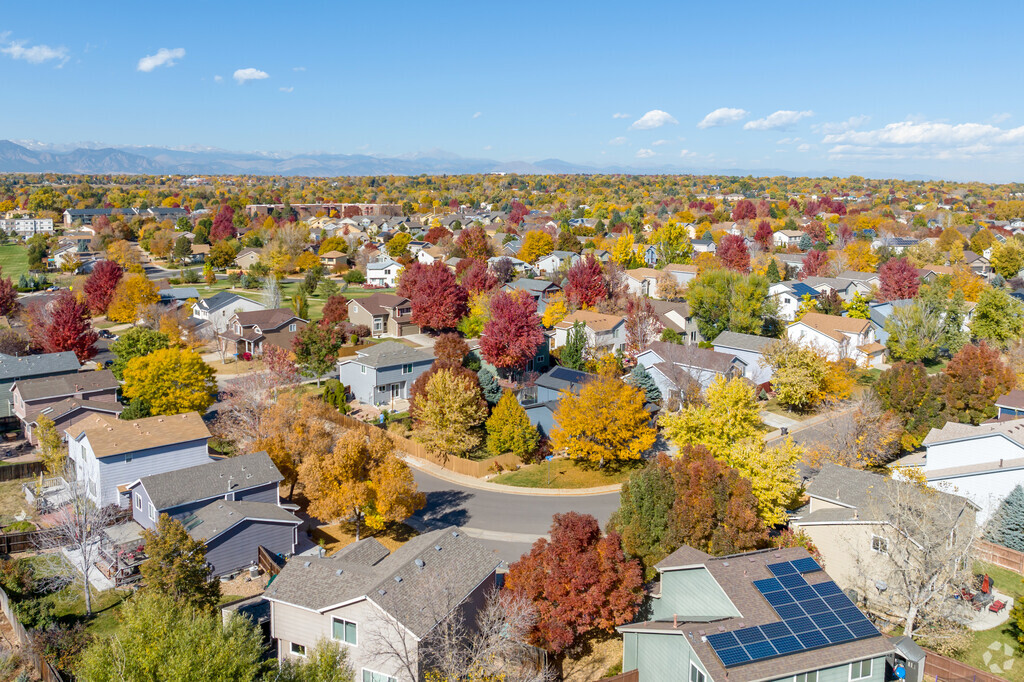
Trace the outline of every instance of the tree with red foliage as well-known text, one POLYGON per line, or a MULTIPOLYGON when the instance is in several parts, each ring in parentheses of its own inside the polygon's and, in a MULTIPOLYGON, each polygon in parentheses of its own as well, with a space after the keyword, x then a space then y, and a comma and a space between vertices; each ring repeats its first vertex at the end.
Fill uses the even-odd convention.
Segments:
POLYGON ((735 206, 732 213, 732 220, 736 221, 753 219, 757 217, 757 210, 755 205, 750 200, 742 199, 735 206))
MULTIPOLYGON (((498 286, 498 279, 494 274, 490 272, 487 265, 484 261, 472 259, 469 266, 464 270, 460 282, 467 290, 470 294, 482 291, 489 291, 498 286)), ((460 265, 467 261, 460 261, 460 265)))
POLYGON ((348 299, 344 296, 340 294, 333 294, 327 299, 322 312, 322 318, 319 322, 320 326, 332 327, 348 320, 348 299))
POLYGON ((949 362, 944 370, 943 391, 948 419, 966 423, 978 424, 987 419, 995 416, 996 411, 994 406, 996 399, 1012 390, 1016 384, 1016 375, 1002 360, 998 349, 990 346, 983 341, 977 345, 966 345, 949 362))
POLYGON ((0 279, 0 315, 7 316, 14 312, 18 307, 17 293, 11 277, 0 279))
POLYGON ((465 257, 482 260, 486 260, 494 254, 494 248, 483 227, 479 225, 473 225, 462 230, 455 241, 456 246, 461 249, 465 257))
POLYGON ((750 268, 750 256, 749 251, 743 237, 731 234, 726 234, 721 239, 716 254, 720 261, 728 268, 738 272, 745 273, 749 272, 750 268))
POLYGON ((417 260, 413 260, 403 269, 397 283, 396 295, 411 299, 414 293, 419 287, 427 266, 423 263, 417 260))
POLYGON ((626 307, 625 326, 626 337, 625 354, 630 362, 635 362, 636 356, 648 347, 651 342, 659 339, 663 328, 650 300, 646 297, 631 296, 627 301, 626 307))
POLYGON ((899 258, 889 260, 879 268, 880 287, 879 298, 881 302, 913 298, 917 295, 920 284, 920 275, 907 258, 899 258))
POLYGON ((510 566, 504 587, 510 594, 528 599, 537 611, 537 621, 530 635, 531 643, 558 655, 569 649, 581 639, 596 631, 613 632, 615 627, 632 621, 642 601, 642 570, 637 560, 626 560, 618 533, 611 532, 602 537, 597 520, 589 515, 570 512, 554 515, 549 539, 537 539, 529 553, 510 566))
POLYGON ((459 203, 457 199, 453 198, 449 202, 449 210, 453 212, 457 211, 459 207, 459 203))
POLYGON ((457 333, 446 333, 439 336, 436 340, 433 348, 435 357, 434 365, 442 365, 450 367, 454 367, 461 366, 470 350, 468 345, 464 339, 457 333))
POLYGON ((449 238, 452 236, 452 232, 440 225, 433 227, 424 235, 423 240, 435 245, 445 238, 449 238))
POLYGON ((438 261, 429 266, 413 267, 416 263, 410 264, 400 281, 399 294, 410 299, 412 307, 412 321, 421 327, 437 330, 455 328, 467 311, 467 290, 457 283, 454 273, 442 262, 438 261), (411 281, 406 281, 411 269, 414 273, 411 281))
POLYGON ((818 221, 812 221, 805 229, 806 234, 810 237, 812 243, 816 243, 827 242, 828 238, 828 234, 824 225, 818 221))
POLYGON ((537 315, 537 305, 533 298, 524 292, 512 292, 499 291, 492 297, 490 306, 491 318, 484 326, 480 347, 484 359, 501 370, 512 371, 521 371, 536 354, 538 348, 545 340, 540 319, 537 315))
POLYGON ((232 238, 236 235, 236 230, 233 222, 234 214, 234 210, 227 204, 222 204, 213 221, 213 225, 210 234, 210 241, 214 242, 232 238))
POLYGON ((92 326, 88 306, 79 300, 68 290, 62 290, 50 304, 35 304, 29 311, 30 318, 28 326, 31 339, 43 352, 50 353, 68 351, 74 352, 80 363, 95 357, 97 351, 95 344, 99 336, 92 326))
POLYGON ((820 276, 823 272, 829 261, 828 255, 826 251, 815 249, 811 249, 806 255, 803 262, 803 266, 799 274, 801 280, 807 277, 816 276, 820 276))
POLYGON ((105 260, 96 264, 92 272, 85 281, 83 286, 89 308, 95 313, 100 314, 106 313, 113 298, 118 285, 123 276, 124 271, 121 265, 114 261, 105 260))
POLYGON ((764 251, 770 251, 773 246, 773 231, 770 224, 767 220, 761 220, 758 224, 754 237, 755 241, 760 244, 764 251))
POLYGON ((516 226, 520 225, 525 217, 529 212, 525 205, 516 200, 511 201, 509 222, 516 226))
POLYGON ((600 263, 592 255, 578 260, 568 269, 565 291, 566 299, 574 306, 579 307, 596 305, 596 303, 606 298, 608 293, 606 284, 603 277, 600 263))

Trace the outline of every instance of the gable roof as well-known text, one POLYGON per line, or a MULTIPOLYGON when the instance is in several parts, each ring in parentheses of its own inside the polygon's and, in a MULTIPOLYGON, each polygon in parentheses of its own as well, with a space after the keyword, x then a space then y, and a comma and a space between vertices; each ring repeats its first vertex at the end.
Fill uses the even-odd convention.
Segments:
POLYGON ((758 353, 763 352, 764 348, 772 343, 776 339, 753 335, 726 331, 719 334, 711 344, 716 347, 720 346, 728 348, 748 351, 758 353))
POLYGON ((77 372, 73 374, 18 380, 12 385, 12 391, 17 390, 23 400, 34 400, 74 395, 78 393, 87 393, 106 390, 117 389, 120 385, 109 369, 90 372, 77 372))
POLYGON ((396 341, 386 341, 357 351, 356 362, 371 367, 380 368, 411 363, 433 362, 434 356, 425 349, 415 349, 396 341))
POLYGON ((544 280, 525 278, 519 278, 505 285, 502 289, 509 290, 522 290, 531 293, 531 295, 538 296, 544 292, 552 288, 559 290, 562 289, 557 284, 544 280))
POLYGON ((596 332, 608 331, 612 330, 624 322, 624 318, 620 316, 609 315, 587 310, 578 310, 569 315, 555 325, 555 329, 571 329, 577 321, 596 332))
POLYGON ((183 504, 236 491, 243 490, 284 480, 266 452, 258 452, 213 461, 209 463, 143 477, 139 481, 146 491, 157 510, 163 510, 183 504))
POLYGON ((846 270, 838 274, 838 278, 867 283, 873 280, 880 280, 878 273, 846 270))
POLYGON ((803 324, 824 334, 837 341, 842 341, 846 338, 844 334, 862 334, 870 329, 871 325, 869 320, 828 315, 821 313, 808 312, 799 320, 790 324, 790 327, 803 324))
POLYGON ((201 309, 211 311, 216 311, 229 306, 234 305, 237 301, 242 300, 258 305, 262 305, 261 303, 232 292, 226 291, 220 291, 212 296, 197 301, 197 306, 201 309))
POLYGON ((399 308, 402 304, 410 302, 407 298, 393 294, 383 293, 375 293, 364 298, 358 299, 352 299, 349 301, 361 307, 372 315, 376 316, 389 314, 390 309, 399 308))
POLYGON ((84 400, 72 398, 46 405, 40 409, 36 409, 26 415, 31 423, 35 423, 39 416, 44 414, 52 420, 56 421, 70 414, 80 410, 86 410, 111 414, 116 418, 124 409, 123 405, 115 401, 84 400))
POLYGON ((1011 420, 1011 421, 983 423, 979 425, 963 424, 956 422, 948 422, 938 429, 933 428, 923 440, 923 445, 930 445, 952 441, 978 438, 993 435, 1002 435, 1024 448, 1024 420, 1011 420))
POLYGON ((0 381, 25 378, 48 374, 78 372, 81 366, 74 353, 70 351, 63 352, 21 356, 18 357, 0 353, 0 381))
POLYGON ((373 538, 354 543, 331 557, 305 559, 297 557, 288 562, 264 594, 267 599, 321 612, 348 602, 370 599, 419 639, 430 632, 455 604, 463 601, 496 570, 501 561, 480 543, 455 527, 448 527, 417 536, 390 554, 373 538))
POLYGON ((555 366, 543 374, 535 380, 535 385, 559 391, 564 390, 569 390, 575 393, 584 383, 598 377, 596 375, 560 366, 555 366))
POLYGON ((367 264, 366 269, 369 271, 384 270, 390 267, 399 265, 397 262, 389 258, 388 260, 369 263, 367 264))
POLYGON ((215 500, 184 519, 182 523, 190 536, 195 540, 209 541, 242 522, 248 520, 260 520, 300 525, 303 521, 287 510, 271 503, 244 501, 215 500))
POLYGON ((268 331, 277 329, 292 320, 307 321, 295 315, 291 309, 285 308, 270 309, 253 311, 244 311, 236 313, 235 317, 240 325, 244 327, 253 326, 257 326, 264 331, 268 331))
POLYGON ((631 269, 624 271, 624 274, 636 280, 642 280, 648 278, 652 278, 657 279, 661 274, 661 272, 653 268, 642 267, 631 269))
POLYGON ((210 438, 211 434, 198 412, 191 412, 178 415, 151 417, 130 421, 96 415, 89 417, 65 430, 73 438, 77 438, 84 434, 88 439, 95 456, 99 458, 120 454, 210 438))
POLYGON ((1005 407, 1011 409, 1024 410, 1024 390, 1019 389, 1015 389, 1000 397, 996 400, 995 405, 999 407, 1005 407))
POLYGON ((666 272, 680 272, 696 274, 699 272, 698 266, 681 264, 670 264, 665 266, 663 270, 666 272))
POLYGON ((729 371, 735 362, 746 364, 737 356, 693 345, 682 345, 659 341, 653 341, 641 352, 652 352, 666 362, 684 367, 691 367, 709 370, 723 374, 729 371))

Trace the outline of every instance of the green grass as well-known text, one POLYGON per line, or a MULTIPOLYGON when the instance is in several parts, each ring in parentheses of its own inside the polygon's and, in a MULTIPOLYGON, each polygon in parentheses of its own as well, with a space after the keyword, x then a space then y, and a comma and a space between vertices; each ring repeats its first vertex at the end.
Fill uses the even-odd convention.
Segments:
MULTIPOLYGON (((181 284, 181 286, 194 286, 202 297, 206 298, 222 291, 229 290, 245 297, 259 299, 262 293, 262 289, 244 289, 240 287, 232 288, 226 280, 219 280, 214 285, 207 285, 203 283, 193 285, 181 284)), ((321 294, 319 292, 308 298, 309 316, 312 321, 320 319, 327 297, 321 294)), ((282 282, 280 286, 282 299, 282 306, 287 307, 291 306, 292 297, 297 293, 301 282, 282 282)), ((375 293, 394 293, 395 289, 384 289, 364 290, 354 285, 342 294, 350 299, 367 297, 375 293)))
POLYGON ((974 633, 974 641, 971 648, 958 658, 967 664, 990 673, 989 664, 985 663, 984 657, 986 652, 991 653, 990 663, 1000 664, 1009 659, 1016 659, 1011 670, 998 673, 1003 677, 1012 682, 1024 682, 1024 666, 1015 651, 1015 640, 1006 624, 1005 624, 993 629, 974 633), (988 648, 994 642, 999 642, 1003 647, 997 651, 993 651, 988 648), (1012 653, 1010 657, 1005 656, 1007 645, 1012 653))
POLYGON ((976 561, 973 567, 973 573, 978 574, 988 574, 994 581, 995 587, 999 592, 1010 595, 1016 600, 1024 597, 1024 576, 1011 571, 986 562, 976 561))
POLYGON ((566 458, 561 458, 547 462, 523 466, 519 470, 498 475, 491 482, 510 486, 540 488, 585 488, 612 485, 625 481, 634 470, 643 464, 641 463, 624 465, 615 469, 608 467, 602 469, 585 467, 574 461, 566 458))
POLYGON ((926 368, 927 373, 932 374, 938 374, 944 370, 949 361, 948 359, 941 359, 936 361, 933 363, 924 363, 926 368))
POLYGON ((5 245, 0 245, 0 267, 4 276, 13 278, 16 282, 20 275, 28 272, 27 248, 23 246, 14 244, 7 244, 5 245))
POLYGON ((65 588, 66 594, 59 595, 54 601, 55 610, 54 614, 59 621, 68 622, 85 621, 88 632, 95 636, 107 637, 113 634, 118 627, 117 616, 121 603, 130 596, 131 592, 127 590, 109 590, 102 592, 94 592, 92 599, 93 616, 86 620, 84 599, 76 586, 65 588))

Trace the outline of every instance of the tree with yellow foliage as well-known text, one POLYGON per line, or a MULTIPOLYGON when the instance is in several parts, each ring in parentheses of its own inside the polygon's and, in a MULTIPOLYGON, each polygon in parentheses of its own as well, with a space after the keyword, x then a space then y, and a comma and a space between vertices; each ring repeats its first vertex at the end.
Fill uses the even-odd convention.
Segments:
POLYGON ((260 419, 260 435, 252 446, 254 451, 266 451, 283 477, 284 483, 290 485, 288 499, 291 499, 299 473, 299 466, 303 460, 324 458, 330 452, 334 439, 331 431, 327 428, 323 413, 324 401, 301 397, 293 393, 282 393, 263 413, 260 419))
POLYGON ((963 292, 964 300, 973 302, 977 302, 983 291, 985 291, 988 287, 987 283, 980 277, 975 274, 970 268, 964 265, 956 267, 950 281, 950 295, 958 291, 963 292))
POLYGON ((479 338, 490 318, 490 305, 491 291, 480 291, 470 295, 467 315, 459 322, 458 329, 468 338, 479 338))
POLYGON ((48 473, 52 476, 61 475, 64 471, 68 453, 67 448, 53 420, 47 414, 40 414, 36 421, 36 425, 33 434, 40 450, 41 457, 48 473))
POLYGON ((528 263, 534 263, 538 259, 550 253, 554 250, 554 241, 550 234, 543 230, 537 229, 529 231, 523 238, 522 244, 518 253, 517 257, 521 260, 528 263))
POLYGON ((557 450, 564 450, 571 458, 599 464, 602 468, 609 461, 638 460, 654 445, 657 436, 644 407, 644 394, 610 373, 605 373, 585 383, 577 395, 564 390, 554 417, 555 425, 551 434, 552 447, 557 450))
POLYGON ((722 457, 734 443, 759 433, 761 426, 760 411, 752 385, 740 377, 730 379, 718 374, 706 389, 704 402, 691 405, 674 414, 662 415, 660 422, 667 436, 678 445, 704 445, 715 457, 722 457))
POLYGON ((616 241, 611 251, 611 259, 621 266, 624 270, 632 268, 636 265, 635 242, 632 232, 623 232, 616 241))
POLYGON ((128 270, 140 264, 140 256, 138 250, 129 242, 125 240, 118 240, 108 245, 107 250, 107 255, 108 259, 118 263, 125 269, 128 270))
POLYGON ((371 528, 382 529, 387 523, 403 521, 425 505, 425 496, 418 491, 408 466, 395 455, 393 441, 382 432, 375 432, 368 438, 359 431, 348 431, 338 440, 333 449, 323 456, 305 458, 299 468, 299 480, 304 484, 304 492, 310 503, 308 513, 325 522, 344 520, 356 523, 356 539, 360 540, 363 521, 371 528))
POLYGON ((425 392, 416 398, 415 407, 419 437, 426 447, 443 458, 453 455, 459 456, 475 449, 482 439, 479 427, 487 417, 487 406, 482 397, 479 385, 475 377, 454 371, 449 368, 442 368, 434 373, 427 383, 425 392))
POLYGON ((563 293, 559 292, 551 297, 547 302, 544 314, 541 321, 545 327, 550 328, 562 321, 568 314, 568 309, 565 302, 563 293))
POLYGON ((856 240, 851 242, 844 248, 843 253, 847 260, 847 266, 850 270, 858 272, 874 272, 878 264, 878 257, 871 248, 871 242, 864 240, 856 240))
POLYGON ((772 387, 780 404, 796 411, 808 411, 827 399, 841 400, 849 397, 852 390, 852 380, 844 364, 831 362, 821 350, 808 346, 801 346, 787 339, 780 339, 765 347, 762 360, 773 369, 772 387))
POLYGON ((296 258, 295 263, 296 268, 301 272, 305 272, 320 265, 320 261, 316 254, 308 251, 305 251, 296 258))
POLYGON ((160 300, 157 285, 151 281, 143 274, 133 273, 123 277, 119 283, 107 312, 107 317, 111 322, 134 323, 138 321, 143 310, 147 306, 156 303, 160 300))
POLYGON ((122 393, 128 399, 137 400, 147 407, 150 415, 172 415, 194 411, 202 413, 214 402, 217 388, 213 370, 196 352, 174 348, 167 348, 134 358, 125 366, 122 393))
POLYGON ((821 312, 817 299, 813 298, 810 294, 803 294, 801 298, 799 306, 794 316, 794 322, 802 319, 808 312, 821 312))
POLYGON ((758 502, 758 516, 769 526, 785 524, 787 520, 786 511, 797 504, 801 484, 795 466, 804 454, 804 448, 788 437, 783 443, 769 448, 760 436, 752 436, 736 442, 720 459, 736 470, 751 483, 752 491, 758 502))

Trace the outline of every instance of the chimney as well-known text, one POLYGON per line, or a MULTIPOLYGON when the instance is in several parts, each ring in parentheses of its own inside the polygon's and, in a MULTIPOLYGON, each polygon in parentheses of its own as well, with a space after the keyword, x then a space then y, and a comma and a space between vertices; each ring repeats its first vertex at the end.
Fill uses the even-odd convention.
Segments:
POLYGON ((677 614, 673 614, 673 627, 678 627, 678 619, 677 614))
POLYGON ((858 520, 859 516, 859 510, 855 508, 854 510, 853 517, 854 520, 858 520))

